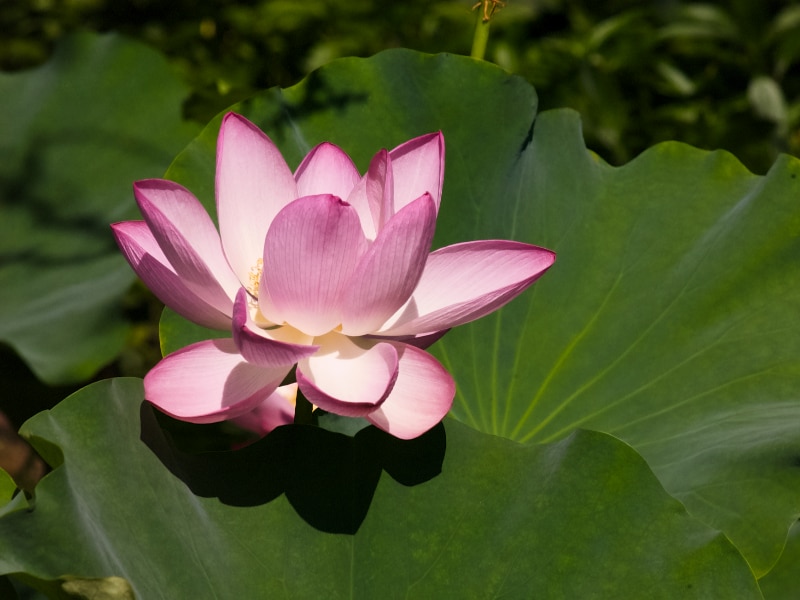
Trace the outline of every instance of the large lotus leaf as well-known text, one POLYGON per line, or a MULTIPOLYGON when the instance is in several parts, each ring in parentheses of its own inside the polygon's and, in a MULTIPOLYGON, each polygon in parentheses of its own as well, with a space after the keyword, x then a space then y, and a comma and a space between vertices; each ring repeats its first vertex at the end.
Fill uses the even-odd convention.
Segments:
POLYGON ((517 172, 525 200, 506 214, 526 236, 556 249, 559 263, 526 299, 499 315, 454 332, 440 345, 440 354, 461 385, 455 414, 475 427, 522 441, 553 441, 582 426, 613 433, 639 450, 665 485, 695 515, 726 532, 760 574, 766 573, 780 554, 789 527, 800 511, 800 319, 800 289, 797 285, 800 263, 800 162, 784 156, 764 178, 751 175, 729 154, 704 152, 676 143, 659 145, 623 168, 613 169, 593 159, 583 148, 574 114, 541 114, 523 167, 517 172), (477 378, 476 365, 488 365, 477 378), (475 343, 482 339, 496 340, 494 344, 475 343))
MULTIPOLYGON (((764 178, 750 174, 736 159, 723 152, 705 152, 677 143, 661 144, 622 168, 610 168, 584 148, 577 114, 566 110, 535 114, 536 94, 525 82, 488 65, 449 55, 430 57, 394 50, 372 58, 336 61, 293 88, 268 92, 233 108, 256 122, 274 138, 293 167, 315 143, 328 139, 346 148, 363 171, 376 148, 390 147, 415 135, 441 128, 447 144, 446 178, 436 245, 484 238, 512 238, 551 247, 559 254, 556 264, 534 288, 494 316, 455 329, 432 348, 455 377, 459 388, 452 414, 479 430, 521 441, 549 441, 563 438, 579 426, 612 432, 640 450, 667 489, 704 521, 726 532, 760 575, 766 573, 779 556, 789 527, 800 510, 800 405, 796 390, 800 384, 800 290, 797 286, 800 257, 800 162, 784 156, 764 178)), ((189 186, 213 212, 214 148, 219 118, 174 162, 167 175, 189 186)))
POLYGON ((301 425, 280 428, 258 443, 237 451, 188 455, 166 438, 150 405, 144 402, 140 379, 115 379, 94 384, 24 424, 22 432, 56 468, 38 484, 33 510, 17 510, 0 517, 0 573, 18 573, 54 594, 60 584, 75 590, 100 586, 130 593, 120 576, 129 582, 137 598, 303 598, 448 597, 571 598, 596 596, 634 598, 645 588, 652 598, 759 598, 757 583, 744 560, 726 538, 687 514, 678 502, 666 494, 641 457, 627 445, 606 434, 581 430, 552 445, 522 444, 481 433, 450 419, 416 442, 400 442, 370 427, 352 438, 301 425))
POLYGON ((786 547, 777 564, 766 576, 759 581, 760 588, 766 600, 796 600, 798 587, 797 576, 800 559, 800 520, 798 520, 790 531, 786 547))
POLYGON ((64 39, 49 62, 33 71, 0 75, 0 154, 4 158, 0 163, 0 308, 0 339, 12 345, 41 379, 54 384, 86 379, 120 351, 128 328, 120 310, 120 299, 135 278, 116 248, 108 223, 136 216, 130 184, 136 179, 161 176, 177 152, 197 130, 181 120, 181 102, 188 93, 159 54, 143 45, 112 35, 81 34, 64 39))

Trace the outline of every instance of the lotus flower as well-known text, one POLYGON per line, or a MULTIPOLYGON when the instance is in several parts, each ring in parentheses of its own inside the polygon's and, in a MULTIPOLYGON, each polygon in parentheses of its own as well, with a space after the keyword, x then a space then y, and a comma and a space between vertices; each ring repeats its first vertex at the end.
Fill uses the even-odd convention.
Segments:
POLYGON ((453 327, 476 319, 501 307, 534 282, 556 260, 552 251, 513 241, 473 241, 430 251, 441 197, 444 167, 444 141, 441 133, 427 134, 375 155, 363 177, 345 152, 329 142, 313 148, 293 174, 274 143, 251 122, 231 112, 222 121, 217 147, 216 198, 219 232, 199 202, 186 188, 168 180, 144 180, 134 184, 135 197, 145 219, 112 225, 119 246, 136 273, 165 304, 197 325, 232 331, 231 337, 199 342, 168 355, 145 376, 145 397, 163 411, 181 420, 201 423, 232 419, 265 433, 273 427, 291 421, 296 388, 315 406, 340 415, 361 417, 403 440, 419 436, 439 422, 449 410, 456 390, 452 377, 424 348, 453 327), (296 364, 296 384, 280 385, 296 364))

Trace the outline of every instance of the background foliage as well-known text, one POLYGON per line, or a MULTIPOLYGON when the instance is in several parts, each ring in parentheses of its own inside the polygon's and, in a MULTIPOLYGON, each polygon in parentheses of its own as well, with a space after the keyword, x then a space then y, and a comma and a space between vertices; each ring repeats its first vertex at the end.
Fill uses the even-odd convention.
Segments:
MULTIPOLYGON (((589 0, 509 0, 493 21, 488 59, 529 80, 539 92, 543 108, 571 107, 582 113, 587 143, 613 164, 625 162, 656 142, 675 138, 705 149, 728 148, 755 172, 765 172, 779 152, 800 153, 800 6, 790 0, 720 0, 704 2, 669 0, 612 0, 600 3, 589 0)), ((79 29, 122 32, 163 51, 193 91, 186 107, 187 114, 204 123, 220 110, 262 88, 292 85, 316 67, 341 56, 368 56, 388 47, 405 47, 426 52, 469 53, 474 15, 470 12, 471 0, 346 0, 239 0, 174 1, 146 0, 4 0, 0 23, 5 39, 0 49, 0 67, 11 71, 44 62, 61 35, 79 29)))

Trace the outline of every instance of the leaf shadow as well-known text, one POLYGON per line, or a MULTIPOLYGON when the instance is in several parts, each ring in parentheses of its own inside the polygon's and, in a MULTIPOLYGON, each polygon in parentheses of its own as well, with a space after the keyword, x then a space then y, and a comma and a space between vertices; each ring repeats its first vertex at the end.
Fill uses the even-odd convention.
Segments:
POLYGON ((415 440, 400 440, 372 426, 363 429, 352 437, 311 426, 289 425, 280 427, 253 444, 232 451, 192 453, 182 450, 159 424, 154 407, 146 401, 141 404, 141 439, 171 473, 184 482, 192 492, 201 497, 214 497, 231 506, 255 506, 270 502, 284 494, 299 516, 316 529, 330 533, 355 534, 368 513, 381 474, 384 470, 398 483, 409 487, 425 483, 440 474, 446 449, 446 434, 441 423, 415 440))

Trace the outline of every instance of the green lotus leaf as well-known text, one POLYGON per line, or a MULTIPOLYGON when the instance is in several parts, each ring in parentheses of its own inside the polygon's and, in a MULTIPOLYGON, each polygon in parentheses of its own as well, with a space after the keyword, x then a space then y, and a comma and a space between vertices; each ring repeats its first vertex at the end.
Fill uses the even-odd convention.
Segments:
MULTIPOLYGON (((798 288, 800 161, 783 156, 766 176, 754 176, 727 152, 706 152, 678 143, 662 143, 620 169, 605 164, 584 147, 578 114, 564 109, 536 115, 536 93, 526 82, 489 65, 450 55, 427 56, 398 49, 367 59, 337 60, 289 90, 270 90, 233 108, 261 126, 277 143, 293 168, 316 143, 327 139, 342 146, 364 171, 373 152, 430 131, 443 130, 447 146, 445 186, 435 246, 489 237, 515 239, 549 247, 559 254, 555 266, 529 291, 493 316, 454 329, 431 349, 456 378, 458 391, 452 415, 477 430, 523 442, 550 442, 563 439, 580 427, 614 433, 640 451, 667 490, 706 523, 727 533, 760 577, 777 561, 800 507, 800 402, 797 395, 800 379, 800 292, 798 288)), ((214 147, 220 116, 174 162, 167 175, 192 189, 213 214, 214 147)), ((175 349, 167 334, 163 347, 175 349)))
POLYGON ((399 441, 370 426, 352 438, 311 427, 284 426, 253 445, 233 451, 189 455, 164 432, 137 379, 114 379, 93 384, 27 422, 21 431, 43 455, 62 457, 59 465, 38 484, 33 508, 0 516, 0 574, 23 573, 23 580, 53 594, 60 590, 114 589, 126 597, 202 597, 231 598, 299 597, 351 598, 398 597, 635 597, 645 588, 652 598, 760 598, 757 584, 746 562, 726 538, 695 519, 663 489, 641 457, 627 445, 602 432, 578 431, 553 444, 521 444, 477 431, 451 419, 416 441, 399 441))
POLYGON ((798 520, 790 530, 786 546, 778 562, 766 576, 759 580, 759 585, 766 600, 794 600, 797 595, 798 586, 797 581, 797 567, 800 562, 800 520, 798 520))

